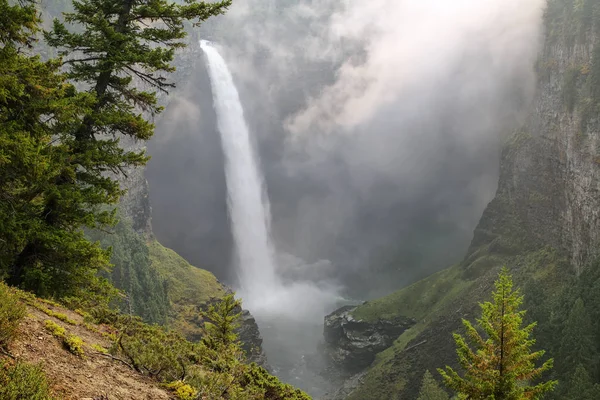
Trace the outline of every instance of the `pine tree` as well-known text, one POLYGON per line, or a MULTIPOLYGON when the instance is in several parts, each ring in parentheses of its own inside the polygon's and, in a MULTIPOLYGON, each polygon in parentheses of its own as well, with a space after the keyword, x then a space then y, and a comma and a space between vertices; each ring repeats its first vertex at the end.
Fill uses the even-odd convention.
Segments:
POLYGON ((241 302, 235 299, 233 294, 229 294, 216 304, 209 307, 208 311, 201 313, 204 320, 204 331, 200 348, 200 357, 205 365, 210 367, 211 370, 220 373, 228 373, 235 375, 239 373, 240 364, 245 358, 239 339, 235 331, 239 325, 241 302))
POLYGON ((535 323, 522 327, 525 311, 520 309, 523 299, 518 290, 513 292, 513 283, 507 268, 503 268, 495 285, 495 290, 492 295, 492 302, 481 303, 482 315, 477 321, 478 328, 486 334, 482 335, 468 320, 462 320, 468 339, 459 334, 454 334, 459 363, 464 370, 464 377, 449 367, 440 371, 446 385, 457 393, 459 398, 470 399, 517 400, 524 399, 538 399, 558 385, 556 381, 547 381, 535 384, 532 382, 541 377, 542 373, 552 368, 553 360, 548 360, 537 368, 534 363, 544 355, 544 351, 531 352, 531 348, 536 342, 531 336, 535 323))
POLYGON ((578 364, 573 373, 564 391, 565 395, 561 397, 565 400, 595 400, 600 398, 600 385, 593 383, 587 370, 582 364, 578 364))
MULTIPOLYGON (((116 178, 128 168, 144 165, 148 159, 144 151, 126 151, 120 144, 120 139, 145 140, 152 136, 154 125, 147 120, 161 111, 154 90, 165 91, 174 85, 165 76, 174 70, 171 64, 175 50, 184 46, 182 40, 185 36, 184 23, 191 20, 196 24, 223 12, 232 0, 215 3, 207 3, 191 0, 179 4, 164 0, 74 0, 74 12, 65 14, 65 24, 55 20, 52 31, 45 35, 48 44, 61 49, 62 62, 51 62, 55 74, 61 64, 67 68, 66 78, 88 89, 78 94, 73 86, 55 82, 63 90, 55 98, 70 118, 54 119, 43 127, 46 136, 33 148, 51 153, 54 163, 44 163, 50 170, 30 169, 44 176, 40 184, 28 183, 27 207, 36 207, 29 211, 28 220, 34 222, 31 227, 21 227, 16 219, 4 222, 2 228, 4 234, 11 235, 11 227, 16 226, 16 236, 6 241, 7 251, 16 255, 7 257, 6 275, 9 283, 42 294, 58 296, 70 295, 76 289, 95 279, 96 271, 106 266, 108 254, 85 238, 81 228, 104 228, 116 224, 114 206, 124 192, 116 178), (142 85, 150 88, 148 92, 137 88, 142 85)), ((8 40, 25 40, 22 33, 10 31, 15 23, 31 30, 39 21, 29 5, 27 19, 10 18, 5 25, 9 30, 1 35, 8 40)), ((24 112, 21 104, 9 104, 10 109, 30 118, 29 125, 54 116, 38 109, 31 113, 24 112)), ((21 181, 30 182, 27 171, 23 170, 16 175, 21 181)), ((48 88, 33 81, 26 89, 48 88)), ((18 159, 32 163, 34 158, 18 155, 18 159)), ((50 96, 53 92, 39 90, 39 95, 50 96)), ((24 192, 18 186, 13 192, 24 192)), ((11 9, 6 3, 1 9, 11 9)))
POLYGON ((597 366, 596 354, 597 350, 594 338, 594 331, 588 314, 582 299, 578 298, 575 302, 570 312, 562 333, 562 337, 561 346, 559 352, 561 362, 558 370, 565 376, 574 372, 579 363, 588 371, 595 371, 597 366))
POLYGON ((50 292, 68 293, 70 288, 99 282, 95 272, 108 265, 108 253, 84 239, 81 229, 81 215, 70 213, 69 205, 85 196, 84 192, 73 191, 73 186, 56 187, 55 180, 61 175, 72 177, 78 173, 76 166, 68 162, 71 153, 70 144, 62 140, 62 133, 77 123, 90 107, 89 96, 77 92, 60 71, 60 63, 52 60, 43 63, 39 57, 28 55, 27 50, 33 45, 35 36, 39 31, 40 21, 33 2, 26 1, 12 5, 5 0, 0 0, 0 10, 4 16, 0 22, 0 272, 0 278, 8 277, 12 284, 18 275, 20 285, 43 294, 50 292), (23 254, 25 249, 38 255, 26 272, 18 255, 23 254), (60 198, 63 206, 55 209, 53 213, 45 213, 46 205, 60 198), (57 222, 52 225, 46 224, 44 220, 57 222))
POLYGON ((441 389, 436 381, 433 377, 431 373, 427 370, 424 374, 422 383, 420 391, 417 400, 449 400, 449 395, 442 389, 441 389))
POLYGON ((208 311, 202 314, 205 321, 205 333, 204 340, 207 346, 215 349, 222 346, 226 347, 237 342, 238 340, 235 330, 239 327, 241 304, 240 300, 236 300, 233 294, 228 294, 218 303, 209 307, 208 311))

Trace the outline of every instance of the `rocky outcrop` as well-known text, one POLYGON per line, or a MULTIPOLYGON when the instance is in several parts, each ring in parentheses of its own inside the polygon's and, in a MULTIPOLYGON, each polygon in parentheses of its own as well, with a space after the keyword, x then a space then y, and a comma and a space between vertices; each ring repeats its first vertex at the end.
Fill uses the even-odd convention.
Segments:
POLYGON ((239 338, 242 343, 242 349, 245 351, 249 361, 257 363, 259 365, 269 369, 266 356, 263 350, 262 345, 263 340, 255 319, 248 310, 242 310, 240 324, 238 331, 239 338))
POLYGON ((392 320, 379 319, 373 322, 355 319, 352 315, 357 306, 344 306, 325 317, 324 334, 326 345, 325 349, 326 355, 335 368, 339 368, 347 372, 357 372, 369 366, 373 361, 376 354, 391 346, 395 339, 416 323, 414 319, 405 317, 397 317, 392 320))

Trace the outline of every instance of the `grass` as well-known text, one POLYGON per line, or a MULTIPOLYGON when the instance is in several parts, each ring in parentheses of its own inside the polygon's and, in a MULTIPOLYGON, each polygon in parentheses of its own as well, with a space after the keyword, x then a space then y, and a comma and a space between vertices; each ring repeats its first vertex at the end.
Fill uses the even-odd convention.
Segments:
POLYGON ((152 264, 163 278, 168 282, 169 288, 168 293, 170 301, 175 304, 201 304, 213 298, 220 298, 224 296, 225 292, 223 287, 212 273, 192 266, 187 261, 172 250, 165 247, 156 241, 153 241, 148 244, 152 264))
POLYGON ((459 264, 432 275, 420 281, 387 296, 361 305, 352 313, 355 318, 371 322, 383 319, 391 320, 398 316, 410 317, 419 320, 435 314, 437 310, 443 308, 446 303, 468 288, 472 282, 464 280, 459 264))
POLYGON ((22 292, 21 299, 28 305, 35 308, 49 316, 53 317, 71 325, 76 325, 80 324, 76 321, 71 319, 65 314, 54 311, 44 306, 44 303, 53 307, 61 307, 61 305, 53 301, 45 299, 37 298, 29 293, 22 292))
POLYGON ((93 349, 98 352, 104 354, 108 354, 108 349, 105 348, 98 344, 95 343, 91 345, 92 349, 93 349))
POLYGON ((169 321, 169 325, 190 340, 197 340, 201 335, 201 324, 200 309, 212 299, 221 299, 226 293, 225 288, 212 273, 193 266, 171 249, 166 248, 156 241, 151 241, 148 245, 151 263, 166 282, 168 286, 167 294, 173 311, 169 321))

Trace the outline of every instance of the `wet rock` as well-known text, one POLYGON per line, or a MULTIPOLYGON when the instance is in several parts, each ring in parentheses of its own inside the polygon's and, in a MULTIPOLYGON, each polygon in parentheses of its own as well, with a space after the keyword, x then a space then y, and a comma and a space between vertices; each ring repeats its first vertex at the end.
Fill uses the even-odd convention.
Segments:
POLYGON ((237 332, 242 343, 242 348, 245 352, 250 362, 254 362, 268 369, 267 360, 266 356, 262 348, 262 344, 263 340, 254 317, 250 313, 248 310, 241 310, 241 322, 237 332))
POLYGON ((372 363, 376 354, 391 346, 394 340, 406 330, 415 324, 415 320, 407 317, 398 317, 391 320, 378 319, 372 322, 356 319, 351 315, 357 306, 344 306, 325 317, 324 332, 324 337, 326 344, 325 349, 326 355, 333 366, 350 373, 361 371, 372 363))

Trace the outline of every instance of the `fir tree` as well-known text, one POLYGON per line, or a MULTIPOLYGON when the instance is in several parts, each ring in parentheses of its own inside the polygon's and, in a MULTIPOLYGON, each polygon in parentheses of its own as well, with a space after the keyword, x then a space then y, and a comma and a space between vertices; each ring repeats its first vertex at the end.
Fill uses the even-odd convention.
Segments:
POLYGON ((5 0, 0 0, 0 9, 3 14, 0 24, 0 177, 0 278, 8 277, 10 282, 43 294, 55 293, 72 294, 71 288, 98 282, 96 271, 108 265, 107 253, 85 239, 80 228, 84 216, 72 212, 71 205, 86 196, 85 191, 74 191, 74 186, 69 184, 59 187, 54 183, 59 176, 67 176, 70 184, 79 170, 69 162, 71 151, 69 143, 63 140, 63 132, 76 125, 91 105, 90 96, 76 92, 59 71, 61 63, 54 61, 42 62, 39 57, 28 55, 26 51, 32 46, 40 24, 34 4, 27 1, 11 5, 5 0), (58 203, 62 204, 51 213, 46 213, 47 205, 58 203), (24 263, 31 263, 27 270, 23 268, 24 263))
POLYGON ((541 377, 542 373, 552 368, 553 360, 548 360, 538 367, 534 363, 544 355, 544 351, 531 352, 531 348, 536 342, 531 336, 535 323, 522 327, 525 311, 519 309, 524 299, 517 291, 513 291, 512 279, 507 269, 503 268, 495 285, 495 290, 492 295, 492 302, 481 303, 482 315, 477 321, 478 328, 486 334, 482 335, 468 320, 463 320, 467 338, 459 334, 453 334, 457 347, 458 360, 464 371, 464 376, 460 376, 456 371, 449 367, 440 371, 447 386, 458 394, 459 398, 468 399, 518 400, 522 399, 539 399, 556 386, 557 381, 547 381, 535 384, 532 382, 541 377))
POLYGON ((449 400, 449 396, 439 385, 433 377, 431 373, 427 370, 424 375, 420 391, 417 400, 449 400))
POLYGON ((558 370, 564 375, 572 374, 580 363, 586 371, 595 371, 597 366, 596 355, 596 345, 594 339, 594 331, 583 301, 581 298, 577 298, 570 312, 562 333, 562 337, 561 346, 559 352, 561 362, 558 370))
MULTIPOLYGON (((189 20, 196 24, 224 11, 231 1, 208 3, 191 0, 178 4, 165 0, 74 0, 74 12, 65 14, 65 24, 55 20, 52 31, 45 35, 49 45, 60 48, 63 61, 51 63, 53 77, 61 63, 67 68, 66 78, 88 89, 81 94, 63 81, 51 82, 60 91, 35 81, 40 75, 32 75, 32 81, 23 86, 38 96, 54 96, 67 118, 59 118, 45 109, 26 111, 33 106, 29 92, 20 97, 26 104, 7 104, 5 109, 30 120, 22 122, 39 126, 39 121, 50 121, 44 126, 40 126, 40 136, 32 146, 28 142, 33 134, 28 126, 24 143, 35 151, 47 152, 53 163, 19 154, 14 158, 22 162, 41 164, 46 170, 38 168, 21 168, 14 176, 19 179, 13 192, 24 193, 18 185, 25 181, 28 191, 22 206, 30 208, 26 219, 29 223, 23 226, 18 219, 3 221, 2 233, 14 236, 5 241, 8 254, 6 272, 8 283, 46 295, 65 296, 94 279, 96 271, 106 266, 108 254, 85 238, 81 228, 103 228, 115 224, 115 210, 108 206, 116 204, 123 192, 116 177, 130 168, 144 165, 148 159, 144 151, 126 151, 120 144, 120 139, 145 140, 152 135, 154 126, 148 119, 161 111, 154 92, 172 87, 166 76, 175 69, 171 64, 175 50, 184 46, 184 23, 189 20), (38 183, 30 180, 31 171, 37 173, 44 179, 38 183), (149 91, 138 90, 139 85, 149 86, 149 91)), ((33 30, 38 23, 36 14, 29 5, 26 14, 9 17, 1 40, 28 41, 25 30, 33 30)), ((5 0, 1 8, 11 10, 5 0)), ((19 73, 23 66, 17 65, 13 69, 19 73)), ((3 76, 12 76, 10 72, 1 71, 3 76)))
POLYGON ((202 315, 205 320, 205 334, 204 338, 207 346, 216 349, 220 347, 225 347, 238 342, 236 331, 239 326, 241 304, 240 300, 236 300, 233 294, 228 294, 219 303, 210 306, 207 312, 202 315), (207 339, 211 342, 206 342, 207 339))
POLYGON ((565 394, 562 398, 565 400, 595 400, 600 398, 600 385, 593 383, 587 370, 582 364, 578 364, 573 373, 564 392, 565 394))

